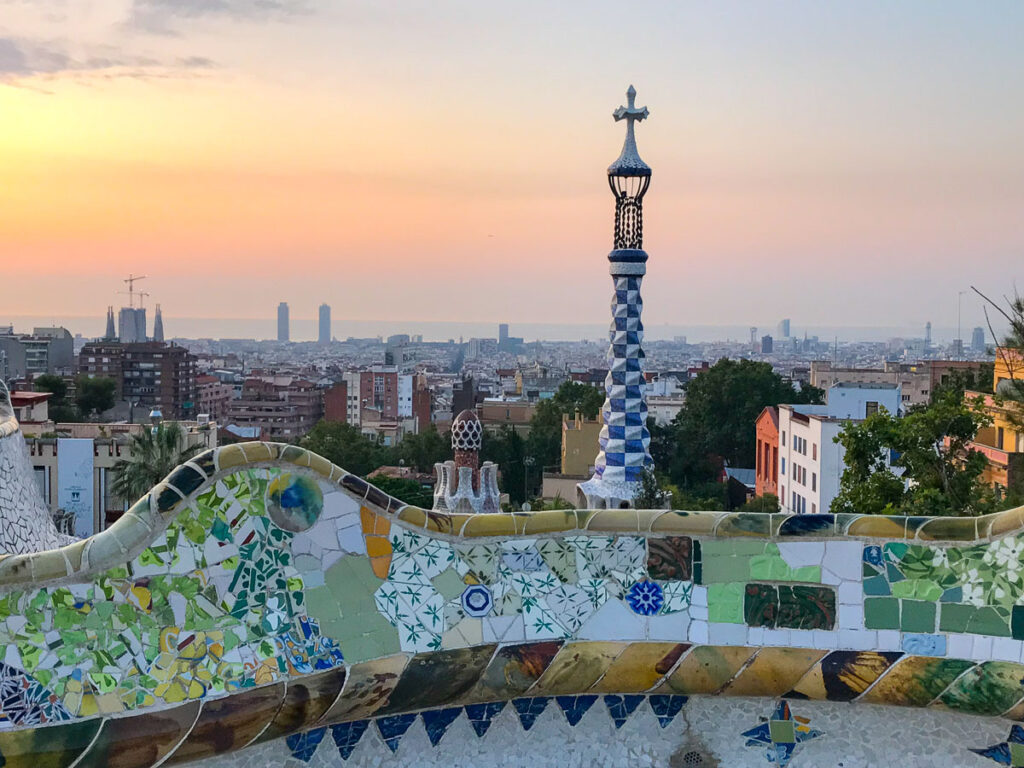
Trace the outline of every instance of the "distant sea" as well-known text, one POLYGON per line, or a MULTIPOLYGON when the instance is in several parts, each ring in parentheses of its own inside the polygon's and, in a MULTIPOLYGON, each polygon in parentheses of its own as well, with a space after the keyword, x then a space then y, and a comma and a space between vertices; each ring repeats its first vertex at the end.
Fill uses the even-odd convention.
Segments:
MULTIPOLYGON (((422 321, 352 320, 335 318, 331 326, 335 338, 388 336, 394 334, 422 335, 426 342, 475 337, 497 338, 499 323, 422 321)), ((164 315, 164 325, 166 338, 237 338, 276 339, 276 318, 195 318, 164 315)), ((864 341, 886 341, 892 337, 921 338, 925 333, 923 327, 889 326, 840 327, 834 326, 801 326, 794 319, 790 333, 801 338, 806 334, 830 341, 836 338, 841 342, 864 341)), ((669 340, 684 335, 690 343, 750 340, 750 326, 730 325, 694 325, 646 324, 645 337, 649 340, 669 340)), ((607 340, 608 324, 510 323, 510 335, 523 337, 526 341, 543 340, 554 341, 607 340)), ((16 332, 27 333, 37 326, 58 325, 87 337, 98 337, 105 332, 105 317, 0 315, 0 327, 13 323, 16 332)), ((316 319, 291 317, 292 341, 311 341, 316 339, 316 319)), ((956 329, 937 326, 933 329, 933 341, 945 344, 955 338, 956 329)), ((775 335, 775 322, 758 327, 757 336, 775 335)), ((971 328, 964 327, 963 332, 966 339, 970 339, 971 328)), ((151 333, 153 316, 150 312, 148 319, 151 333)))

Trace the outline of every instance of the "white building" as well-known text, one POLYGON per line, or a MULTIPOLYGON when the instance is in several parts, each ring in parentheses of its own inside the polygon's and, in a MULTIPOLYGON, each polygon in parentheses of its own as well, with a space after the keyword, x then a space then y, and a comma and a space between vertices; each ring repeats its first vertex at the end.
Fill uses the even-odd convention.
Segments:
POLYGON ((833 440, 849 421, 860 421, 884 408, 891 413, 899 413, 902 389, 897 385, 839 385, 827 389, 827 405, 779 405, 779 500, 782 512, 798 514, 828 513, 832 502, 838 493, 844 466, 844 449, 833 440))

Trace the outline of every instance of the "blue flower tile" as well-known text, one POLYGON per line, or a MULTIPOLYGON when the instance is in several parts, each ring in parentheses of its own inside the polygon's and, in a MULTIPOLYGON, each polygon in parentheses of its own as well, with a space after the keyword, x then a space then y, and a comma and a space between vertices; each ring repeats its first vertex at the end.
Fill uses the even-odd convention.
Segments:
POLYGON ((629 589, 625 597, 630 608, 637 614, 650 616, 658 613, 664 603, 663 591, 660 585, 655 582, 646 580, 634 583, 629 589))

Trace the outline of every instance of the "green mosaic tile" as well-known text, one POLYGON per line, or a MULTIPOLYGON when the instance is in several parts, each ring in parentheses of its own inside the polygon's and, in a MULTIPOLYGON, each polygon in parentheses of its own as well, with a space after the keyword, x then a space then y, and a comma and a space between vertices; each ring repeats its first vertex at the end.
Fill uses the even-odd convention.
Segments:
POLYGON ((892 594, 889 582, 882 576, 874 576, 863 581, 863 591, 866 596, 888 596, 892 594))
POLYGON ((449 568, 431 580, 431 582, 436 590, 447 600, 460 596, 466 588, 466 584, 463 580, 453 568, 449 568))
POLYGON ((744 623, 744 583, 714 583, 708 586, 708 613, 709 621, 723 623, 744 623))
POLYGON ((782 585, 778 586, 779 602, 778 627, 807 630, 820 629, 825 630, 834 628, 836 616, 836 594, 831 588, 822 586, 792 585, 782 585))
POLYGON ((1011 636, 1010 622, 993 607, 983 607, 977 609, 970 619, 966 631, 971 634, 980 634, 1007 637, 1011 636))
POLYGON ((1024 639, 1024 606, 1014 606, 1012 610, 1011 619, 1011 634, 1014 639, 1020 640, 1024 639))
POLYGON ((980 664, 957 678, 940 698, 941 702, 949 708, 972 713, 992 716, 1001 714, 1009 709, 1024 696, 1024 666, 1015 663, 990 661, 980 664))
POLYGON ((864 600, 865 623, 866 629, 900 629, 900 611, 899 600, 894 598, 868 598, 864 600))
POLYGON ((750 557, 728 556, 708 556, 706 553, 701 564, 702 568, 702 583, 710 585, 718 583, 727 583, 741 581, 745 582, 750 579, 750 557))
POLYGON ((966 632, 969 623, 973 615, 978 609, 973 606, 960 603, 943 603, 940 608, 940 631, 962 633, 966 632))
POLYGON ((900 600, 900 629, 907 632, 926 633, 935 633, 936 619, 936 603, 914 600, 900 600))
POLYGON ((892 585, 892 595, 895 597, 915 599, 929 601, 935 601, 939 600, 943 592, 942 588, 935 582, 923 579, 907 579, 892 585))

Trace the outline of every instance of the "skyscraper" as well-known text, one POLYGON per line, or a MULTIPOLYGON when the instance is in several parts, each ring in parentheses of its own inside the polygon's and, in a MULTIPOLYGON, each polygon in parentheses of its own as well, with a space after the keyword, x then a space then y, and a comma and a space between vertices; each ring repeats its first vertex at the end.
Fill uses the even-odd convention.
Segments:
POLYGON ((648 412, 644 371, 642 308, 640 288, 648 257, 642 246, 642 201, 650 182, 651 168, 638 156, 633 125, 648 116, 648 109, 635 107, 635 91, 631 85, 627 93, 628 105, 617 109, 613 114, 616 121, 625 119, 627 123, 625 142, 620 156, 608 169, 608 180, 616 200, 614 248, 608 256, 614 287, 610 344, 607 356, 609 371, 605 380, 606 399, 602 409, 603 424, 599 439, 600 450, 595 460, 593 477, 576 487, 589 508, 615 508, 631 506, 640 488, 643 469, 652 463, 649 449, 650 435, 646 425, 648 412))
POLYGON ((324 302, 319 308, 318 343, 323 345, 330 343, 332 337, 331 332, 331 307, 324 302))
POLYGON ((164 333, 161 308, 157 303, 155 311, 153 341, 162 342, 164 341, 164 333))
POLYGON ((789 318, 786 318, 779 321, 777 328, 776 337, 780 339, 788 339, 791 335, 791 322, 789 318))
POLYGON ((503 323, 499 325, 499 340, 498 338, 499 345, 503 347, 507 345, 509 337, 509 324, 503 323))
POLYGON ((986 342, 985 329, 982 327, 974 327, 972 334, 971 349, 975 352, 984 352, 986 347, 986 342))
POLYGON ((115 325, 113 306, 108 306, 106 325, 106 329, 104 337, 105 340, 112 340, 117 338, 117 333, 115 325))
POLYGON ((926 347, 932 345, 932 326, 931 321, 927 321, 925 328, 925 343, 926 347))
POLYGON ((290 340, 289 319, 289 307, 287 302, 280 302, 277 311, 277 340, 280 342, 286 342, 290 340))

